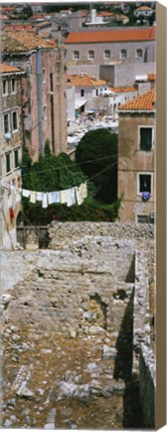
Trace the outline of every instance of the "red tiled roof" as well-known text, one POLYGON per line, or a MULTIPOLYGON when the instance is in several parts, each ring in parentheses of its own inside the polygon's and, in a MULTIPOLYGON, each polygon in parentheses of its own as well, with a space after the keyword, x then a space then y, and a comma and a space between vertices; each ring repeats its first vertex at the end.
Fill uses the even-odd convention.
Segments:
POLYGON ((11 7, 7 6, 9 7, 2 6, 4 7, 1 7, 1 10, 5 12, 12 11, 14 11, 15 7, 14 9, 14 6, 9 6, 11 7))
POLYGON ((4 52, 23 52, 38 48, 54 48, 57 46, 55 42, 56 41, 47 41, 43 38, 34 34, 35 33, 24 31, 25 30, 21 31, 14 31, 10 32, 8 31, 2 33, 1 38, 1 51, 4 52))
POLYGON ((148 80, 151 81, 155 81, 156 79, 156 74, 148 74, 147 77, 148 80))
POLYGON ((9 25, 5 25, 4 29, 5 31, 9 31, 16 30, 16 31, 25 30, 29 32, 30 31, 36 32, 35 31, 35 29, 29 24, 9 24, 11 25, 7 24, 9 25))
POLYGON ((112 92, 119 93, 130 92, 134 92, 138 90, 134 87, 111 87, 109 88, 112 92))
POLYGON ((103 12, 99 12, 95 15, 105 17, 116 15, 112 12, 102 11, 103 12))
POLYGON ((133 28, 129 29, 113 30, 93 31, 71 32, 67 37, 65 41, 66 44, 89 43, 96 43, 113 42, 134 41, 138 41, 155 40, 155 26, 154 26, 150 28, 146 28, 134 29, 133 28))
POLYGON ((106 85, 106 81, 90 77, 89 75, 85 74, 81 75, 67 75, 67 85, 69 84, 74 86, 91 87, 101 86, 106 85))
POLYGON ((9 65, 5 63, 0 63, 0 72, 1 74, 8 73, 15 73, 22 72, 22 70, 21 69, 14 66, 9 65))
POLYGON ((136 111, 153 111, 155 108, 156 95, 156 91, 155 88, 151 90, 143 94, 142 94, 134 99, 131 100, 124 104, 119 107, 119 110, 131 111, 135 110, 136 111))
POLYGON ((136 10, 139 11, 152 11, 153 9, 147 6, 143 5, 143 6, 137 8, 136 10))

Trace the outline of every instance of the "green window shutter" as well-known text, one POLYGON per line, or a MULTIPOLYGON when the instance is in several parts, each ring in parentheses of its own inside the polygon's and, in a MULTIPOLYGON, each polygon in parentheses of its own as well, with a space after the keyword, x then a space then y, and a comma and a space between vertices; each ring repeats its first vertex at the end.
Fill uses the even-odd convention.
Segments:
POLYGON ((152 128, 141 128, 140 131, 140 149, 146 151, 147 151, 151 150, 152 146, 152 128))

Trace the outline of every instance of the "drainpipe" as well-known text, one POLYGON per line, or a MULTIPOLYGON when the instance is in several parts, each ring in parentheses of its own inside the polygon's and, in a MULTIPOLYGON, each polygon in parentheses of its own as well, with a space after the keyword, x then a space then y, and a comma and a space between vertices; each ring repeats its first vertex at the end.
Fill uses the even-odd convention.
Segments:
POLYGON ((38 122, 39 140, 39 151, 40 157, 43 157, 44 155, 43 141, 42 122, 42 91, 41 72, 41 53, 40 49, 37 49, 36 54, 36 58, 37 76, 37 95, 38 113, 38 122))

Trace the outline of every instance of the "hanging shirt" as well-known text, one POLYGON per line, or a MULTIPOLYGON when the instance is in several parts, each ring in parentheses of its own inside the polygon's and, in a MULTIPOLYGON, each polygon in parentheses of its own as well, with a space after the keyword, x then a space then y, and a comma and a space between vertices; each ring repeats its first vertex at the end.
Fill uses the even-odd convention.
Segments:
POLYGON ((87 183, 85 183, 87 182, 83 183, 80 185, 81 191, 81 195, 84 200, 87 196, 87 183))
POLYGON ((66 190, 62 190, 61 192, 60 190, 60 203, 63 204, 67 203, 67 191, 66 190))
POLYGON ((12 202, 12 206, 13 208, 15 204, 16 194, 16 189, 15 184, 14 186, 11 182, 10 184, 9 188, 10 186, 11 198, 12 202))
POLYGON ((47 208, 48 206, 48 193, 43 193, 42 206, 42 208, 47 208))
POLYGON ((19 203, 21 200, 21 195, 18 190, 17 192, 16 190, 16 203, 19 203))
POLYGON ((30 191, 25 189, 23 189, 22 192, 22 196, 28 198, 29 198, 30 195, 30 191))
POLYGON ((76 203, 75 194, 75 188, 69 188, 71 189, 67 189, 67 206, 69 207, 75 204, 76 203))
POLYGON ((35 191, 31 191, 30 194, 30 200, 28 200, 32 203, 35 203, 36 201, 36 192, 35 191))
POLYGON ((80 205, 83 203, 83 198, 81 192, 81 187, 80 186, 76 186, 75 188, 76 200, 77 204, 80 205))
POLYGON ((8 198, 8 208, 10 209, 12 206, 12 198, 11 193, 8 198))
POLYGON ((43 193, 41 192, 36 192, 36 201, 42 201, 43 197, 43 193))
POLYGON ((58 203, 60 202, 60 196, 59 192, 50 192, 48 195, 48 200, 49 204, 58 203))

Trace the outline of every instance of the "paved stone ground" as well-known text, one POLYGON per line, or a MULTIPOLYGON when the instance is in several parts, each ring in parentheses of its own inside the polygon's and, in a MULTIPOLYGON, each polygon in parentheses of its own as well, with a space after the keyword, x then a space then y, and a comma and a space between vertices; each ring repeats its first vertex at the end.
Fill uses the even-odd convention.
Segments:
POLYGON ((142 427, 142 419, 138 402, 137 380, 131 388, 133 301, 133 263, 134 249, 130 241, 112 241, 107 236, 102 238, 96 237, 77 241, 72 243, 63 250, 41 250, 33 253, 24 251, 5 252, 2 257, 3 271, 2 275, 3 299, 2 367, 3 387, 2 424, 3 428, 65 428, 116 429, 142 427))

